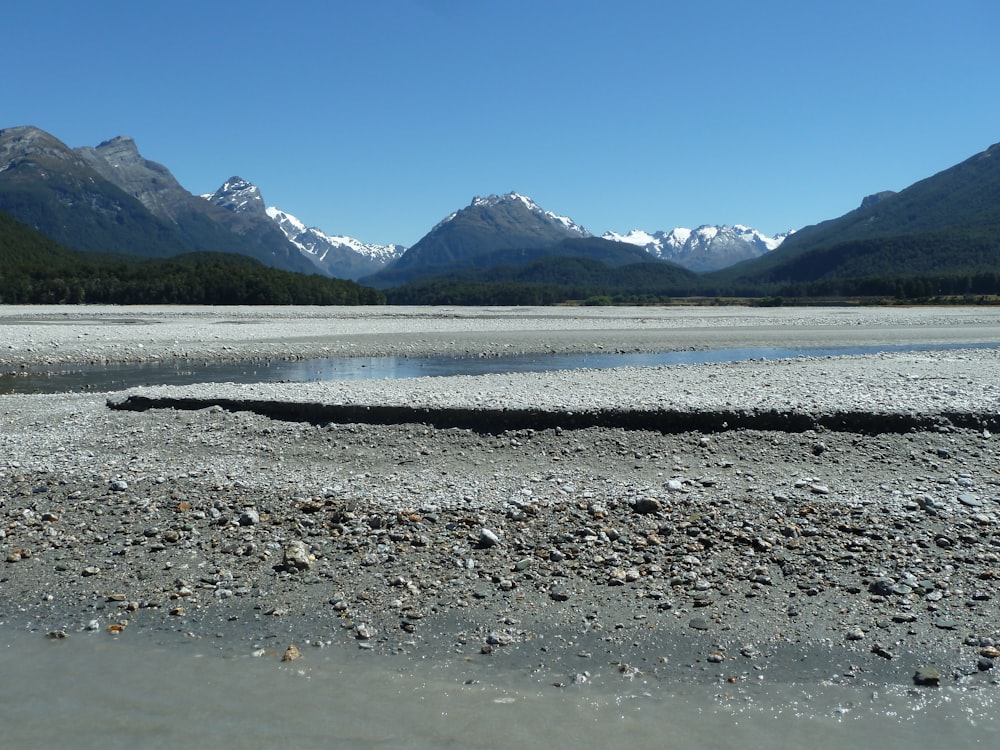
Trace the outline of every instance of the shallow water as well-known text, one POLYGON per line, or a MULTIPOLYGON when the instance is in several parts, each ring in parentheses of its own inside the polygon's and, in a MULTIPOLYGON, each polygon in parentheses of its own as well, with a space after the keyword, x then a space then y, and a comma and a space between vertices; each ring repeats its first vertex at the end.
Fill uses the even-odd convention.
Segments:
POLYGON ((896 345, 808 348, 746 348, 622 354, 534 354, 494 357, 457 357, 453 356, 328 358, 291 361, 276 360, 253 363, 203 363, 181 362, 108 365, 67 366, 57 371, 44 367, 30 368, 18 375, 0 375, 0 393, 53 393, 86 390, 102 392, 157 385, 181 385, 210 382, 254 383, 259 382, 296 382, 402 378, 586 369, 604 369, 616 367, 718 363, 765 359, 862 355, 889 352, 998 348, 999 342, 974 344, 896 345))
POLYGON ((523 671, 485 668, 462 661, 432 664, 401 656, 380 656, 340 648, 304 649, 304 659, 282 664, 276 654, 226 656, 203 640, 159 645, 138 638, 117 640, 105 634, 77 634, 60 642, 18 632, 0 635, 0 717, 4 747, 143 748, 212 747, 243 748, 505 748, 754 748, 845 748, 1000 747, 1000 720, 995 718, 999 686, 977 688, 782 684, 689 685, 619 677, 560 688, 523 671))

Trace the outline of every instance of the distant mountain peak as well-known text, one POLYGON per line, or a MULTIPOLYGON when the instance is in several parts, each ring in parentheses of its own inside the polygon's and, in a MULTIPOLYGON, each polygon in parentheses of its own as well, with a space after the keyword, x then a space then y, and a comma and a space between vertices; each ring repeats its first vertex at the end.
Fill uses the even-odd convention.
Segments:
POLYGON ((529 197, 513 192, 501 195, 493 194, 484 197, 478 196, 474 196, 469 206, 481 206, 492 207, 507 202, 520 202, 530 210, 541 211, 542 209, 529 197))
POLYGON ((266 216, 266 208, 259 187, 239 176, 233 176, 224 182, 222 186, 213 193, 201 195, 201 197, 220 207, 227 209, 236 213, 247 213, 266 216))
MULTIPOLYGON (((467 208, 491 209, 500 207, 521 206, 536 215, 563 228, 569 236, 588 237, 593 236, 589 231, 568 217, 559 215, 545 210, 529 197, 513 191, 505 194, 493 194, 486 196, 474 196, 467 208)), ((461 212, 456 212, 449 215, 438 224, 435 229, 454 219, 461 212)))
POLYGON ((0 131, 0 171, 6 169, 12 161, 28 158, 54 158, 64 162, 74 158, 73 151, 61 141, 50 134, 34 126, 11 126, 0 131))
POLYGON ((702 225, 693 230, 682 227, 651 233, 641 230, 632 230, 625 234, 610 232, 604 233, 603 238, 644 247, 652 256, 676 263, 696 272, 716 270, 767 253, 779 246, 788 233, 770 237, 746 225, 737 224, 732 226, 722 225, 702 225))
POLYGON ((496 251, 533 249, 551 246, 568 239, 592 238, 591 233, 571 219, 543 209, 529 197, 515 192, 500 195, 474 196, 468 206, 445 217, 419 241, 388 267, 369 279, 369 283, 384 285, 403 283, 415 276, 461 266, 478 256, 482 259, 491 254, 491 263, 501 256, 493 255, 496 251))
POLYGON ((863 199, 859 208, 865 209, 873 207, 884 200, 897 194, 896 192, 891 190, 886 190, 866 196, 863 199))
POLYGON ((265 210, 269 218, 277 224, 289 241, 324 272, 334 277, 354 279, 376 272, 403 254, 407 248, 398 245, 381 245, 366 243, 351 237, 340 235, 328 235, 316 227, 309 227, 296 217, 275 207, 269 207, 265 210))
POLYGON ((102 142, 96 147, 97 150, 106 152, 115 150, 130 151, 138 154, 138 148, 133 138, 129 136, 121 135, 102 142))

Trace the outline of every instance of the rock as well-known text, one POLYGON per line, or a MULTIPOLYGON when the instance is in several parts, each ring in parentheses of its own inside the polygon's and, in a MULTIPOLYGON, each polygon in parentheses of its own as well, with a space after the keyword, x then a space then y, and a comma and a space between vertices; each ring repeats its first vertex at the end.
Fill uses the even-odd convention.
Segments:
POLYGON ((707 619, 700 617, 696 617, 691 619, 689 623, 689 627, 696 630, 705 631, 710 629, 710 625, 707 619))
POLYGON ((893 592, 892 590, 895 583, 892 578, 880 578, 872 582, 869 586, 869 591, 874 594, 880 596, 888 596, 893 592))
POLYGON ((654 498, 644 497, 640 497, 635 500, 631 508, 638 514, 646 515, 659 512, 662 508, 660 501, 654 498))
POLYGON ((473 587, 472 596, 477 599, 485 599, 489 597, 491 590, 489 586, 483 582, 473 587))
POLYGON ((932 667, 918 667, 914 675, 914 683, 918 685, 929 686, 938 686, 940 683, 941 676, 938 670, 932 667))
POLYGON ((256 525, 260 523, 260 513, 254 508, 246 508, 241 514, 238 520, 239 525, 244 527, 256 525))
POLYGON ((302 658, 302 655, 299 649, 293 644, 288 646, 281 659, 282 662, 294 661, 302 658))
POLYGON ((569 592, 567 588, 560 586, 556 586, 550 589, 549 595, 552 600, 557 601, 565 601, 569 599, 569 592))
POLYGON ((872 653, 885 659, 890 660, 894 658, 894 655, 889 650, 882 646, 877 644, 872 647, 871 652, 872 653))
POLYGON ((310 569, 312 562, 307 548, 304 542, 300 540, 295 540, 285 544, 283 550, 283 562, 286 568, 291 567, 301 570, 306 570, 310 569))
POLYGON ((968 507, 977 508, 982 507, 982 502, 975 494, 969 493, 960 493, 957 497, 959 503, 968 507))
POLYGON ((484 527, 480 530, 479 537, 479 546, 482 548, 490 548, 500 544, 500 537, 490 529, 484 527))

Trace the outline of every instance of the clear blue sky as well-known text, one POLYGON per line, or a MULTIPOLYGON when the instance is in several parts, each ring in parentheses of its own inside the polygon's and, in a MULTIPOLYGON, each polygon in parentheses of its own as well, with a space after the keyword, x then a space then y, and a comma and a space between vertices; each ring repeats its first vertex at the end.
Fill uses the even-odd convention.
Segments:
POLYGON ((0 127, 35 124, 74 148, 129 134, 146 158, 165 164, 191 193, 211 192, 235 174, 260 186, 265 200, 332 234, 347 234, 368 242, 413 244, 439 220, 479 195, 518 191, 558 214, 568 215, 595 233, 741 223, 771 234, 842 215, 869 193, 904 187, 1000 142, 1000 3, 995 0, 683 0, 357 0, 209 1, 34 0, 4 3, 2 14, 0 127))

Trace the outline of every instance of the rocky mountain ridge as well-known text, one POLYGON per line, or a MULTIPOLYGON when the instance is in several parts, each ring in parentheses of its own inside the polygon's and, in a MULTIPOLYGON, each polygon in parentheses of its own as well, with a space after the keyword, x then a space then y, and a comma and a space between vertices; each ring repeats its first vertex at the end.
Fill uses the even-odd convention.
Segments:
POLYGON ((369 244, 348 236, 339 235, 331 236, 316 227, 308 227, 295 216, 276 207, 267 207, 267 216, 278 225, 290 242, 309 258, 324 272, 337 277, 355 279, 377 272, 402 255, 407 248, 395 244, 387 245, 369 244))
POLYGON ((693 230, 681 227, 666 231, 646 232, 642 230, 632 230, 624 235, 608 231, 602 236, 606 239, 632 244, 645 248, 653 257, 675 263, 696 272, 704 272, 716 270, 763 255, 777 248, 792 232, 783 233, 771 238, 757 230, 744 225, 703 225, 693 230))

